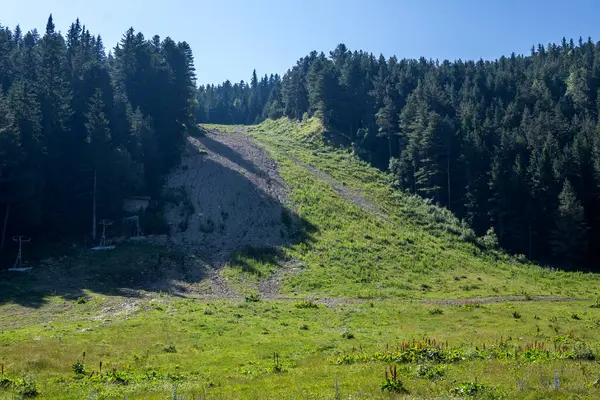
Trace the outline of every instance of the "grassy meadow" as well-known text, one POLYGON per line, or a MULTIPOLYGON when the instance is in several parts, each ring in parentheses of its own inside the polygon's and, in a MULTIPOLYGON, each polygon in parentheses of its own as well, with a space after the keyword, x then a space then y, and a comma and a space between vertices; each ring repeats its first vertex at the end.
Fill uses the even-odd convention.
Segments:
POLYGON ((202 296, 204 288, 210 286, 210 276, 194 276, 180 260, 194 256, 150 245, 122 245, 113 252, 92 255, 83 251, 64 260, 65 269, 37 277, 32 274, 0 275, 0 398, 79 399, 433 399, 468 398, 495 399, 595 399, 600 397, 600 288, 597 274, 546 269, 496 250, 448 212, 415 197, 392 190, 388 176, 357 159, 348 149, 329 146, 318 119, 298 123, 282 119, 248 127, 203 126, 206 130, 245 131, 268 149, 290 191, 289 215, 281 214, 282 224, 297 224, 297 237, 282 249, 249 249, 236 254, 215 278, 231 287, 231 296, 202 296), (141 284, 164 272, 156 271, 157 257, 169 259, 180 270, 171 285, 159 288, 141 284), (184 282, 189 291, 170 290, 184 282))

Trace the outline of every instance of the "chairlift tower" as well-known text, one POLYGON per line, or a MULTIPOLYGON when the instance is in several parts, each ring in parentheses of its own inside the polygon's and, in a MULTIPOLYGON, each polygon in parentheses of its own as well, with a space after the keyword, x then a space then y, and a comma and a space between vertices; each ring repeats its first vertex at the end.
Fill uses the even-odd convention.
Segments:
POLYGON ((19 247, 17 257, 14 264, 13 268, 22 268, 22 249, 23 243, 27 243, 31 241, 31 238, 26 239, 25 240, 23 235, 18 235, 20 236, 16 236, 12 237, 13 241, 17 242, 19 247))
POLYGON ((109 226, 113 225, 113 221, 108 219, 103 219, 100 221, 100 225, 102 225, 102 235, 99 248, 100 247, 106 247, 106 227, 109 226))

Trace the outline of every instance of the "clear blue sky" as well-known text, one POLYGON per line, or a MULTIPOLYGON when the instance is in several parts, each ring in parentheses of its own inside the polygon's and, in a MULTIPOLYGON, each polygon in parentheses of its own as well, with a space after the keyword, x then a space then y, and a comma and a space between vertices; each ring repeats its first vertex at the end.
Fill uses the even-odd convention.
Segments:
POLYGON ((342 41, 352 50, 364 49, 377 55, 445 59, 492 59, 512 53, 528 53, 533 44, 559 42, 563 36, 574 39, 592 37, 595 41, 600 40, 600 1, 596 0, 363 0, 93 0, 24 0, 20 1, 4 1, 1 7, 0 25, 14 27, 18 22, 24 31, 35 28, 43 32, 48 15, 53 12, 56 27, 64 33, 77 16, 95 34, 101 34, 107 47, 113 47, 130 26, 150 37, 155 34, 189 42, 194 52, 199 83, 216 83, 227 79, 248 81, 254 67, 260 75, 273 72, 284 73, 300 57, 313 50, 328 52, 342 41))

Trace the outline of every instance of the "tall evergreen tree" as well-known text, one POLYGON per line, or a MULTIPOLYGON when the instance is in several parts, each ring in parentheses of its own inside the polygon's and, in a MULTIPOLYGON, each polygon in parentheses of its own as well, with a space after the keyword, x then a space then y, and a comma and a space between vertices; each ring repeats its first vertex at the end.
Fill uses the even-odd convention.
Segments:
POLYGON ((572 265, 583 258, 587 249, 585 216, 583 207, 577 198, 573 188, 569 181, 565 180, 562 191, 559 195, 559 205, 555 221, 556 227, 553 233, 553 254, 560 259, 572 265))
POLYGON ((0 81, 6 85, 0 88, 0 226, 3 231, 19 228, 19 234, 34 233, 55 237, 57 232, 68 236, 89 231, 91 210, 96 199, 97 214, 105 218, 119 217, 122 199, 132 193, 160 195, 162 175, 177 161, 187 127, 195 124, 196 90, 192 51, 187 43, 153 37, 149 42, 131 28, 111 55, 107 56, 100 35, 94 35, 78 20, 71 24, 65 38, 58 32, 50 15, 42 38, 35 30, 23 34, 18 26, 12 33, 8 28, 0 28, 0 81))
POLYGON ((102 101, 102 94, 100 90, 96 90, 88 105, 88 110, 85 115, 86 121, 85 125, 87 134, 86 138, 91 147, 91 157, 93 171, 92 214, 92 240, 96 240, 98 183, 98 174, 102 183, 105 177, 102 172, 106 170, 106 166, 111 161, 108 159, 110 140, 110 136, 109 123, 104 114, 104 105, 102 101))

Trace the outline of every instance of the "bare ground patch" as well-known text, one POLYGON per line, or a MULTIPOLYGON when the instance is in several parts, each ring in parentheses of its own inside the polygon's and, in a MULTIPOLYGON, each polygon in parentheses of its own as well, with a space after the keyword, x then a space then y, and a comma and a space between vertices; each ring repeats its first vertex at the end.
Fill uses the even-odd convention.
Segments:
POLYGON ((199 254, 217 263, 224 261, 236 250, 248 246, 260 247, 286 245, 289 235, 288 228, 281 222, 288 198, 288 191, 283 180, 278 173, 276 162, 269 157, 266 151, 255 143, 252 138, 239 132, 225 133, 212 131, 202 138, 189 137, 180 167, 168 177, 165 191, 184 191, 186 198, 182 203, 168 207, 165 216, 171 228, 170 240, 173 244, 181 246, 189 252, 199 254))

